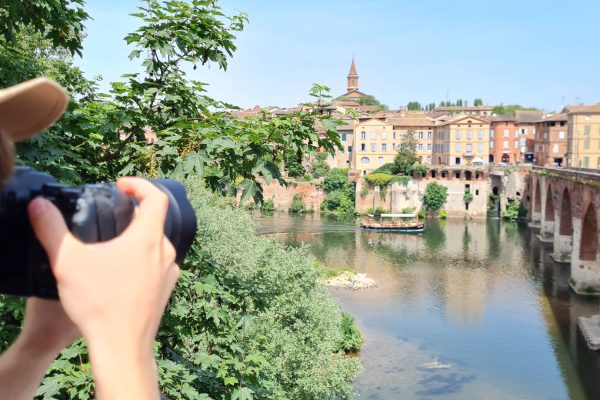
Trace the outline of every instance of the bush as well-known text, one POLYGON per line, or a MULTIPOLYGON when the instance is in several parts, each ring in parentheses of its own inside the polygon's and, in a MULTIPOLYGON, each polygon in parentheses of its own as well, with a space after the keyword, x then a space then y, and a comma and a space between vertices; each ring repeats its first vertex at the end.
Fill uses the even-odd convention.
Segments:
POLYGON ((379 167, 372 172, 372 174, 377 174, 381 173, 391 175, 393 175, 393 171, 394 165, 393 163, 387 163, 379 167))
POLYGON ((446 202, 447 198, 447 193, 448 189, 444 186, 436 183, 437 182, 430 182, 426 187, 424 195, 423 202, 428 211, 436 211, 441 209, 446 202))
POLYGON ((366 182, 371 186, 378 186, 382 187, 386 186, 391 182, 392 178, 392 176, 388 174, 380 173, 371 173, 373 174, 366 175, 365 178, 366 182))
POLYGON ((311 169, 312 173, 315 178, 320 178, 326 176, 330 169, 330 168, 326 161, 328 156, 328 153, 316 153, 316 160, 313 164, 311 169))
POLYGON ((275 211, 275 207, 274 200, 272 199, 268 199, 264 201, 262 206, 261 209, 264 212, 271 212, 275 211))
POLYGON ((465 191, 463 198, 464 202, 466 203, 470 203, 474 198, 473 194, 470 192, 469 191, 465 191))
POLYGON ((527 211, 523 204, 523 202, 519 199, 510 199, 507 203, 505 212, 503 214, 503 218, 507 220, 515 222, 516 221, 522 220, 527 216, 527 211))
POLYGON ((324 180, 322 186, 326 194, 321 207, 324 211, 348 215, 355 214, 355 191, 354 184, 348 181, 347 174, 347 169, 332 169, 327 175, 324 180))
POLYGON ((427 215, 427 213, 425 209, 423 208, 421 209, 420 209, 418 213, 418 217, 421 219, 425 219, 427 215))
POLYGON ((447 210, 443 209, 444 210, 440 210, 438 214, 438 219, 446 219, 447 217, 447 210))
POLYGON ((347 169, 332 169, 327 175, 324 180, 322 185, 324 192, 329 193, 338 190, 347 190, 352 188, 352 184, 348 180, 347 173, 347 169))
POLYGON ((311 182, 310 181, 312 180, 312 176, 310 174, 306 174, 303 176, 303 180, 311 182))
POLYGON ((346 353, 354 353, 359 351, 362 343, 364 339, 361 333, 355 324, 354 319, 349 313, 343 312, 341 322, 341 332, 342 336, 338 342, 337 351, 342 351, 346 353))
POLYGON ((354 207, 354 203, 348 196, 347 192, 340 190, 336 190, 336 191, 329 193, 325 196, 324 200, 321 206, 323 210, 331 212, 337 212, 341 214, 352 214, 355 212, 354 207))
POLYGON ((372 215, 377 218, 379 218, 381 214, 386 213, 387 211, 386 209, 380 206, 376 207, 378 208, 370 208, 367 210, 367 214, 372 215))
POLYGON ((401 211, 402 214, 410 214, 414 213, 415 209, 416 208, 407 207, 405 209, 404 207, 401 211))
POLYGON ((293 213, 302 213, 306 212, 306 207, 302 199, 302 195, 297 194, 295 195, 294 195, 291 203, 288 209, 288 212, 293 213))

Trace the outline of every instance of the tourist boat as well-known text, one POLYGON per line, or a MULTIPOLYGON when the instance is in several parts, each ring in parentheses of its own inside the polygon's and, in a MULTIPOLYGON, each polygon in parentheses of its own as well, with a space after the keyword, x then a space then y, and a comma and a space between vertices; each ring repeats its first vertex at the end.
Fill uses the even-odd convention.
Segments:
POLYGON ((366 219, 365 219, 360 222, 360 226, 362 230, 394 232, 415 233, 419 233, 424 231, 425 223, 419 221, 418 215, 414 214, 381 214, 378 222, 373 215, 369 214, 366 219))

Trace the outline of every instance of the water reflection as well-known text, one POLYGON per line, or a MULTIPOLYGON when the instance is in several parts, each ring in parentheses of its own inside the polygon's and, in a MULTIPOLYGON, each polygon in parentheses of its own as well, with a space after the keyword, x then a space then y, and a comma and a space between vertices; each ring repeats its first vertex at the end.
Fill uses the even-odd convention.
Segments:
POLYGON ((540 243, 526 227, 494 221, 430 221, 423 235, 360 232, 354 222, 323 220, 315 216, 299 218, 277 215, 258 219, 262 232, 274 235, 285 244, 295 246, 306 243, 313 254, 328 266, 343 267, 366 273, 381 284, 379 288, 354 292, 337 289, 330 290, 356 318, 366 338, 361 357, 365 370, 356 383, 364 399, 418 399, 429 398, 462 399, 600 399, 600 357, 588 349, 577 327, 577 317, 600 313, 597 301, 575 296, 568 288, 569 266, 555 263, 550 259, 551 247, 540 243), (433 359, 445 368, 431 368, 433 359))

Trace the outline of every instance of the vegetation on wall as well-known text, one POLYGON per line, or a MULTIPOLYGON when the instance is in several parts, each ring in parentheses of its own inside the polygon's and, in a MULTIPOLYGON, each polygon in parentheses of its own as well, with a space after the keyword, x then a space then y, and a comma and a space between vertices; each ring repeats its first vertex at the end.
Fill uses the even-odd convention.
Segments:
POLYGON ((349 170, 333 168, 329 171, 323 182, 322 187, 326 194, 321 207, 325 212, 341 215, 353 215, 355 212, 355 187, 353 183, 349 181, 347 175, 349 170))
POLYGON ((398 151, 394 159, 392 171, 395 175, 404 175, 411 176, 419 162, 416 150, 417 146, 417 140, 415 137, 413 129, 409 129, 406 135, 404 135, 398 149, 398 151))
POLYGON ((307 212, 307 210, 303 200, 302 196, 298 194, 295 194, 292 199, 292 201, 288 209, 288 212, 295 214, 299 214, 307 212))
POLYGON ((428 212, 436 212, 440 210, 444 205, 446 203, 448 194, 447 195, 448 188, 435 182, 431 182, 426 185, 423 199, 423 203, 428 212))
POLYGON ((514 222, 524 220, 527 214, 527 210, 524 205, 521 199, 509 199, 506 205, 506 208, 502 216, 505 220, 512 221, 514 222))

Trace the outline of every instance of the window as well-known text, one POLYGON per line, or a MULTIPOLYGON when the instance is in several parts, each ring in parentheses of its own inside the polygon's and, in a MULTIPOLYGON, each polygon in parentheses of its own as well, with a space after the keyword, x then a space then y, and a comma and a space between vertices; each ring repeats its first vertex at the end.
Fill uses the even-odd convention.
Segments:
POLYGON ((361 138, 362 140, 366 140, 367 139, 367 135, 366 132, 361 132, 361 138))
POLYGON ((375 132, 371 132, 371 138, 372 140, 376 140, 377 138, 377 133, 375 132))
POLYGON ((558 144, 554 144, 553 147, 553 152, 554 154, 558 153, 558 146, 559 148, 558 144))
POLYGON ((424 134, 421 130, 418 134, 418 138, 421 139, 425 138, 424 137, 424 134))
POLYGON ((479 140, 483 140, 484 136, 483 131, 479 131, 478 134, 478 138, 479 140))
POLYGON ((473 147, 471 143, 468 143, 466 146, 466 152, 468 153, 472 153, 472 151, 473 147))
POLYGON ((565 137, 565 132, 563 131, 559 131, 558 138, 560 139, 564 139, 565 137))
POLYGON ((522 128, 521 130, 521 134, 523 135, 527 135, 527 130, 526 128, 522 128))
POLYGON ((585 120, 590 120, 591 118, 591 116, 590 115, 586 115, 585 118, 585 120))
POLYGON ((526 138, 521 138, 520 141, 520 145, 524 147, 525 145, 526 147, 526 138))
POLYGON ((461 140, 461 131, 456 131, 456 140, 461 140))
POLYGON ((585 125, 584 128, 584 135, 587 137, 589 137, 591 132, 591 126, 589 125, 585 125))
POLYGON ((387 134, 384 130, 381 134, 381 139, 383 140, 387 139, 387 134))
MULTIPOLYGON (((461 159, 460 157, 456 157, 455 160, 455 165, 460 165, 461 163, 461 159)), ((459 175, 456 177, 458 178, 460 177, 460 172, 458 172, 459 175)))
POLYGON ((546 139, 547 141, 548 137, 548 132, 544 132, 544 139, 546 139))
POLYGON ((519 130, 517 130, 519 129, 515 130, 514 134, 515 138, 518 137, 519 137, 519 130))
POLYGON ((432 148, 432 146, 429 142, 427 145, 427 150, 431 150, 432 148))
POLYGON ((427 134, 427 138, 430 139, 432 139, 432 132, 428 132, 427 134))
POLYGON ((341 135, 341 139, 342 141, 346 141, 347 139, 347 135, 346 133, 342 133, 341 135))
POLYGON ((514 148, 518 148, 519 146, 519 142, 518 141, 514 141, 514 148))
POLYGON ((494 142, 492 141, 490 141, 490 148, 491 150, 494 146, 494 142))
POLYGON ((509 145, 508 146, 508 141, 504 141, 503 143, 503 147, 504 149, 508 149, 509 145))
POLYGON ((471 140, 472 138, 472 131, 467 131, 467 140, 471 140))
POLYGON ((494 130, 490 130, 490 138, 494 138, 495 131, 494 130))
POLYGON ((585 138, 584 141, 584 149, 590 149, 590 140, 589 138, 585 138))
POLYGON ((363 143, 359 146, 361 146, 361 151, 366 151, 366 145, 367 144, 363 143))
POLYGON ((417 145, 417 149, 420 151, 424 150, 423 149, 423 145, 424 144, 420 143, 417 145))
POLYGON ((484 148, 484 147, 483 143, 479 143, 478 146, 478 152, 481 153, 483 152, 484 148))
POLYGON ((369 157, 362 157, 361 160, 361 164, 365 165, 370 164, 370 160, 369 157))
POLYGON ((426 162, 429 164, 431 164, 431 156, 427 156, 426 162))
POLYGON ((384 164, 384 157, 380 156, 379 158, 378 156, 378 165, 380 165, 380 166, 384 164))
POLYGON ((381 145, 382 152, 383 151, 387 151, 387 143, 386 145, 385 143, 381 145))
POLYGON ((397 139, 396 133, 394 130, 392 133, 392 137, 393 139, 397 139))
POLYGON ((376 152, 376 145, 377 144, 373 143, 371 145, 371 150, 372 152, 376 152))
POLYGON ((506 137, 510 136, 509 135, 509 130, 507 129, 506 128, 503 132, 503 136, 506 137))
POLYGON ((462 144, 458 143, 455 146, 455 150, 456 152, 460 152, 461 150, 461 145, 462 144))
POLYGON ((589 164, 589 158, 588 156, 584 156, 583 159, 583 166, 584 168, 588 168, 589 164))

